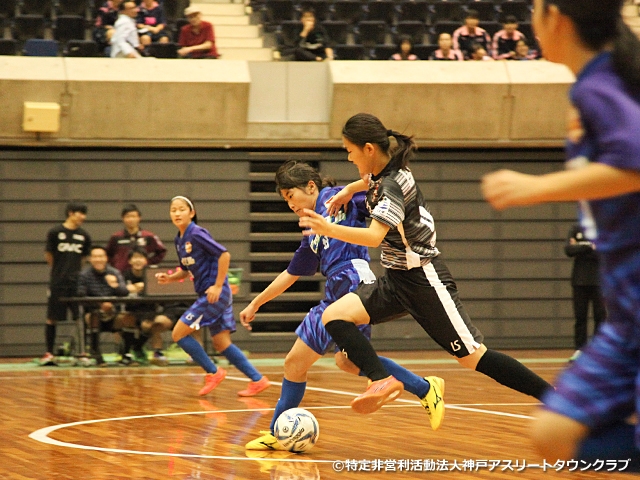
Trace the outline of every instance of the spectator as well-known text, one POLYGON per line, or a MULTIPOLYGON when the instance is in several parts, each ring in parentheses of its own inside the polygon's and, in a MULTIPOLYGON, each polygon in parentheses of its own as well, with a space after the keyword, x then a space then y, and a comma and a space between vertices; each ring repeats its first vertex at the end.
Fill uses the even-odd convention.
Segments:
POLYGON ((195 5, 187 7, 184 11, 185 15, 190 24, 182 27, 180 32, 179 41, 180 48, 177 52, 180 57, 187 58, 218 58, 218 55, 215 43, 214 29, 212 24, 201 19, 201 10, 195 5))
MULTIPOLYGON (((81 297, 94 297, 127 296, 129 292, 125 284, 122 274, 117 270, 107 264, 107 254, 105 248, 98 246, 92 246, 89 260, 91 265, 81 272, 78 279, 77 295, 81 297)), ((105 364, 99 345, 99 334, 104 331, 115 332, 120 331, 122 326, 129 328, 136 327, 130 323, 128 317, 124 315, 119 315, 112 302, 102 302, 86 306, 85 321, 90 332, 90 346, 91 354, 98 366, 105 364)))
POLYGON ((143 48, 140 44, 137 28, 135 20, 137 16, 138 9, 134 1, 124 1, 119 6, 119 15, 114 27, 114 32, 111 39, 111 50, 110 54, 111 58, 140 58, 143 48))
POLYGON ((329 42, 329 38, 325 30, 322 26, 317 24, 314 9, 307 8, 302 11, 301 18, 301 29, 299 35, 299 42, 294 51, 294 59, 298 61, 315 61, 332 60, 334 57, 333 49, 328 46, 329 42))
POLYGON ((123 0, 111 0, 104 3, 102 7, 98 10, 95 21, 94 28, 92 34, 94 40, 98 45, 99 50, 104 53, 105 51, 110 45, 112 37, 115 31, 114 26, 118 18, 118 13, 119 7, 123 0))
POLYGON ((452 48, 453 43, 451 35, 448 33, 440 33, 438 40, 439 49, 434 52, 430 57, 430 60, 447 61, 460 61, 464 60, 462 53, 458 50, 452 48))
POLYGON ((482 45, 486 52, 489 50, 491 42, 489 34, 483 29, 479 27, 479 13, 475 10, 469 9, 465 18, 465 24, 456 30, 453 35, 453 48, 462 52, 466 61, 470 59, 473 53, 472 49, 474 44, 478 44, 482 45))
POLYGON ((74 320, 78 318, 79 313, 77 306, 60 302, 58 298, 75 296, 78 276, 81 269, 83 260, 88 256, 91 245, 91 239, 89 235, 81 226, 86 219, 87 209, 85 204, 73 202, 66 205, 66 213, 67 217, 64 222, 48 231, 45 252, 46 263, 51 267, 48 297, 47 317, 45 330, 46 352, 40 361, 41 365, 55 365, 54 349, 56 333, 56 326, 58 321, 65 321, 67 317, 67 310, 71 310, 74 320))
POLYGON ((166 18, 162 6, 157 2, 153 0, 142 0, 138 9, 137 20, 138 31, 141 45, 146 48, 152 43, 169 43, 169 36, 165 29, 166 23, 166 18))
MULTIPOLYGON (((153 364, 165 365, 167 360, 162 351, 163 343, 161 333, 172 328, 173 324, 172 320, 165 315, 156 313, 155 305, 146 303, 144 304, 129 304, 127 312, 135 323, 138 336, 137 342, 127 331, 123 330, 124 348, 121 363, 127 365, 134 362, 146 363, 147 358, 142 349, 147 340, 151 337, 151 344, 154 351, 153 364), (134 351, 133 358, 129 353, 132 346, 134 351)), ((144 293, 144 271, 148 263, 147 253, 143 248, 135 247, 129 252, 128 261, 130 268, 124 272, 124 279, 128 290, 131 295, 138 295, 144 293)))
POLYGON ((526 41, 524 39, 518 41, 516 45, 516 49, 515 51, 516 55, 511 60, 534 60, 537 58, 537 54, 531 51, 526 41))
POLYGON ((166 253, 166 249, 159 237, 149 230, 140 229, 141 215, 140 211, 135 204, 128 204, 122 210, 121 215, 125 228, 111 236, 106 248, 110 264, 121 272, 123 272, 129 268, 129 254, 134 247, 138 247, 142 249, 146 252, 148 263, 153 265, 158 264, 164 259, 166 253))
POLYGON ((484 47, 480 44, 474 44, 472 48, 472 55, 470 60, 479 61, 493 61, 494 59, 488 53, 484 47))
POLYGON ((496 60, 515 59, 516 53, 516 46, 518 41, 526 39, 525 35, 518 30, 518 22, 515 16, 510 15, 505 18, 502 30, 498 31, 493 38, 493 55, 496 60))
POLYGON ((571 279, 574 315, 575 316, 574 337, 575 352, 569 360, 574 361, 580 354, 582 349, 587 344, 588 317, 589 303, 593 305, 594 333, 596 333, 600 325, 606 318, 606 310, 599 284, 599 260, 595 244, 587 239, 582 228, 578 223, 570 229, 565 247, 565 254, 574 259, 571 279))
POLYGON ((390 60, 420 60, 416 55, 412 53, 413 45, 411 37, 407 36, 402 36, 399 41, 397 51, 390 58, 390 60))

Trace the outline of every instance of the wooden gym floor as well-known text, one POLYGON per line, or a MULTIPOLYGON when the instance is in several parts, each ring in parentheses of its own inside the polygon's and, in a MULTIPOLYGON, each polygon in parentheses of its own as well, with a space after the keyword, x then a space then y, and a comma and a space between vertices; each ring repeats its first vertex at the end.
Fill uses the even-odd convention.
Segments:
MULTIPOLYGON (((268 429, 273 407, 279 397, 283 355, 253 355, 250 360, 274 382, 271 388, 255 397, 243 400, 235 393, 245 387, 247 379, 231 366, 228 377, 218 388, 204 398, 197 395, 202 382, 201 369, 192 366, 87 368, 29 367, 0 361, 1 479, 199 479, 344 480, 391 479, 544 478, 613 479, 630 477, 621 473, 602 473, 613 464, 603 465, 600 471, 580 472, 581 465, 538 467, 524 465, 543 463, 528 443, 529 419, 537 404, 535 400, 503 387, 483 375, 462 368, 443 352, 382 352, 421 376, 436 375, 446 378, 446 418, 439 432, 431 431, 426 414, 409 392, 374 415, 358 415, 348 407, 350 400, 365 389, 366 380, 343 373, 334 366, 332 356, 325 356, 309 373, 307 393, 301 406, 315 413, 320 425, 320 440, 309 453, 297 455, 286 452, 270 452, 248 456, 243 444, 259 435, 260 429, 268 429)), ((569 350, 521 351, 508 351, 550 382, 566 364, 569 350)))

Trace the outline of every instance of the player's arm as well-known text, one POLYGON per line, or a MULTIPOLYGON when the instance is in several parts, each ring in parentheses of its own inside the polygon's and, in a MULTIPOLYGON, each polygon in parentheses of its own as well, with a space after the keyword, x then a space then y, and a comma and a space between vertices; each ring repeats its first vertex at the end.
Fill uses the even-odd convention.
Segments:
POLYGON ((53 255, 51 252, 45 251, 44 256, 45 260, 50 267, 53 266, 53 255))
POLYGON ((176 271, 171 274, 164 273, 164 272, 160 273, 156 273, 155 276, 159 284, 165 284, 179 281, 188 277, 189 275, 188 270, 184 270, 179 267, 176 271))
POLYGON ((302 233, 307 236, 315 234, 337 239, 349 243, 370 247, 378 247, 391 227, 372 218, 371 225, 367 228, 350 227, 327 222, 322 216, 309 209, 304 210, 306 216, 300 218, 299 225, 304 228, 309 228, 302 233))
POLYGON ((583 168, 572 170, 561 171, 539 176, 525 174, 508 170, 501 170, 484 176, 482 180, 482 192, 486 200, 495 208, 499 210, 511 207, 532 205, 547 202, 553 202, 602 199, 640 191, 640 173, 633 171, 620 169, 599 163, 592 163, 583 168))
POLYGON ((251 330, 250 322, 251 322, 255 319, 255 315, 261 306, 282 294, 297 281, 301 277, 290 274, 286 269, 277 276, 264 290, 253 299, 247 307, 240 312, 240 320, 242 325, 249 330, 251 330))

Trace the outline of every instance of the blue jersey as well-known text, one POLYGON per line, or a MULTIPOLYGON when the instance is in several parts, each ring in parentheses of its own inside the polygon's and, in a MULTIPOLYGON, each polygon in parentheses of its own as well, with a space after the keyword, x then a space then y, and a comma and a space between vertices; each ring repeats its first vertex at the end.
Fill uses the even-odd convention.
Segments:
MULTIPOLYGON (((640 98, 632 96, 614 69, 610 53, 602 53, 592 60, 579 75, 570 93, 570 98, 574 108, 566 147, 568 168, 579 168, 591 162, 602 163, 619 169, 640 171, 640 98)), ((615 197, 581 203, 581 223, 588 238, 595 242, 599 253, 605 255, 632 247, 637 248, 640 235, 640 192, 615 197)))
MULTIPOLYGON (((218 260, 221 254, 227 251, 225 247, 215 241, 207 230, 192 222, 187 228, 182 237, 178 234, 175 239, 175 245, 182 270, 188 270, 194 278, 194 283, 195 289, 198 295, 203 295, 208 288, 216 282, 218 271, 218 260)), ((223 288, 229 289, 228 281, 226 278, 223 288)))
MULTIPOLYGON (((319 266, 322 274, 328 277, 332 274, 334 268, 338 268, 346 262, 356 259, 360 259, 368 262, 370 260, 367 247, 347 243, 339 240, 318 235, 313 235, 303 238, 300 246, 296 251, 287 269, 288 274, 299 276, 307 276, 314 275, 317 271, 319 266)), ((327 212, 326 202, 344 187, 326 187, 320 191, 316 203, 315 212, 323 216, 329 222, 352 227, 366 227, 365 219, 367 215, 366 211, 364 193, 355 195, 346 207, 346 214, 343 208, 336 217, 330 216, 327 212)))

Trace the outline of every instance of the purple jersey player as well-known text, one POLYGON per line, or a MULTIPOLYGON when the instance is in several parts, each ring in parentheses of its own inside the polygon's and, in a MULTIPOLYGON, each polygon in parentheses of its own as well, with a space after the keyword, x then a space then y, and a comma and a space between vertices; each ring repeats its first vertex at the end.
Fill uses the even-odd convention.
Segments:
MULTIPOLYGON (((322 315, 327 306, 357 288, 360 283, 372 283, 376 280, 369 267, 368 248, 317 235, 304 237, 288 267, 240 313, 241 323, 249 329, 257 311, 264 304, 282 294, 302 276, 312 276, 319 270, 327 278, 324 299, 309 311, 296 331, 298 338, 286 358, 282 391, 273 415, 269 432, 245 445, 248 450, 276 450, 281 448, 273 435, 273 428, 276 420, 283 411, 299 406, 305 392, 308 369, 332 346, 333 340, 322 324, 322 315)), ((345 225, 364 227, 366 212, 364 205, 364 195, 358 196, 334 216, 328 214, 326 202, 343 188, 335 187, 330 179, 322 178, 318 172, 306 163, 291 161, 281 165, 276 174, 277 190, 295 213, 301 216, 304 208, 313 209, 329 222, 345 225)), ((430 381, 443 382, 439 378, 431 377, 422 378, 408 371, 391 360, 381 357, 385 365, 404 385, 406 389, 420 398, 423 405, 429 413, 429 401, 433 402, 436 389, 430 388, 430 381)), ((338 367, 350 373, 359 374, 359 369, 336 348, 335 357, 338 367)), ((370 325, 363 325, 359 330, 370 339, 370 325)), ((432 429, 437 429, 442 419, 441 415, 436 422, 432 421, 432 429)), ((439 409, 444 407, 441 397, 439 409)))
POLYGON ((183 313, 172 332, 172 339, 200 365, 207 373, 204 387, 200 390, 199 395, 205 395, 217 387, 226 375, 226 371, 215 366, 204 349, 189 333, 205 326, 209 327, 214 348, 227 358, 229 362, 251 379, 247 389, 237 392, 241 396, 252 396, 271 386, 269 380, 255 369, 247 359, 240 349, 231 342, 230 334, 236 330, 232 307, 232 296, 227 276, 230 260, 230 255, 226 248, 214 240, 207 230, 197 225, 196 211, 191 200, 183 196, 176 196, 171 200, 170 209, 171 220, 179 231, 175 239, 175 245, 181 268, 169 275, 164 273, 157 274, 158 283, 162 284, 179 281, 191 274, 194 279, 194 286, 198 297, 194 304, 183 313))
POLYGON ((499 171, 483 178, 483 191, 486 199, 497 209, 555 201, 580 201, 580 220, 587 237, 595 242, 601 265, 601 286, 610 317, 574 364, 558 377, 555 390, 545 396, 545 408, 539 411, 532 431, 534 443, 547 460, 577 458, 587 461, 598 459, 631 459, 626 471, 637 470, 640 464, 640 429, 627 423, 628 418, 640 412, 640 76, 640 43, 620 17, 623 0, 535 0, 533 24, 545 57, 568 66, 578 78, 570 93, 572 108, 567 141, 567 171, 540 176, 526 175, 510 171, 499 171))

